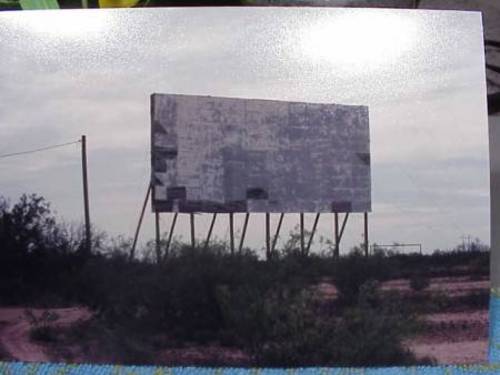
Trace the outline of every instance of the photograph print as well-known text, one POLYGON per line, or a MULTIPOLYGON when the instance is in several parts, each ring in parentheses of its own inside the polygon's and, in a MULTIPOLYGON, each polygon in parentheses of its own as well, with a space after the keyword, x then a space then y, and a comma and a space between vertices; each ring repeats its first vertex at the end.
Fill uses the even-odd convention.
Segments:
POLYGON ((170 8, 0 12, 0 131, 0 361, 182 366, 248 367, 364 367, 487 363, 488 354, 490 219, 489 154, 482 14, 470 11, 297 7, 170 8))

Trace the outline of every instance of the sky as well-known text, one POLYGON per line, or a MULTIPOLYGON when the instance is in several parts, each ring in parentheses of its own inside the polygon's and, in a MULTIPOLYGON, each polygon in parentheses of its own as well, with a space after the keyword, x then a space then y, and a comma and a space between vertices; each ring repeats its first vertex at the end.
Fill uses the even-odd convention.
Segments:
MULTIPOLYGON (((0 13, 0 155, 78 140, 82 134, 87 135, 91 223, 113 235, 133 236, 150 176, 150 93, 168 93, 362 105, 369 105, 372 176, 372 211, 369 216, 369 239, 371 243, 421 243, 425 251, 450 248, 462 242, 461 236, 469 235, 489 245, 490 235, 488 136, 481 14, 476 12, 370 9, 272 8, 243 8, 32 11, 0 13)), ((46 197, 61 220, 78 223, 83 220, 80 144, 76 144, 53 150, 0 159, 0 194, 15 202, 22 193, 36 193, 46 197)), ((252 213, 245 244, 259 250, 265 247, 265 215, 252 213)), ((352 214, 349 219, 341 246, 343 252, 363 241, 362 214, 352 214)), ((332 239, 333 215, 322 214, 315 239, 332 239)), ((148 206, 140 237, 142 242, 154 236, 154 216, 148 206)), ((278 247, 287 240, 286 234, 299 223, 298 214, 286 214, 278 247)), ((201 241, 206 235, 211 215, 196 215, 196 233, 201 241)), ((228 218, 220 214, 213 233, 220 239, 228 239, 228 218)), ((189 241, 189 218, 180 214, 175 234, 189 241)), ((168 231, 173 214, 161 214, 162 229, 168 231)), ((241 229, 244 214, 238 214, 234 223, 237 231, 241 229)), ((314 214, 306 214, 306 230, 312 226, 314 214)), ((321 247, 317 240, 312 248, 318 252, 321 247)), ((278 215, 271 216, 274 229, 278 215)))

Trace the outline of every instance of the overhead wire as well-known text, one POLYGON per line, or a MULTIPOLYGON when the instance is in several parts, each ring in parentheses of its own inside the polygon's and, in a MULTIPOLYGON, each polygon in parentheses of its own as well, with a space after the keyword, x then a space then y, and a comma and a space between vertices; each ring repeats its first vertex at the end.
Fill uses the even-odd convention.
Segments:
POLYGON ((2 158, 6 158, 21 155, 29 154, 33 153, 40 152, 57 148, 64 147, 69 145, 76 144, 82 142, 79 140, 76 141, 59 144, 52 145, 40 148, 22 151, 10 153, 2 154, 0 154, 0 159, 2 158))

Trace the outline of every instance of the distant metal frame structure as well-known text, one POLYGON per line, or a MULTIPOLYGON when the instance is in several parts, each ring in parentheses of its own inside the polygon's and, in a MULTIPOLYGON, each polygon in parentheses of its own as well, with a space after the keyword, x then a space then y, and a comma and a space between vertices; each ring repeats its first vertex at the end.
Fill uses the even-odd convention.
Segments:
POLYGON ((422 255, 422 244, 420 243, 402 243, 400 244, 372 244, 370 247, 372 253, 377 249, 381 248, 381 249, 390 247, 394 248, 401 247, 409 247, 413 246, 419 248, 419 254, 422 255))

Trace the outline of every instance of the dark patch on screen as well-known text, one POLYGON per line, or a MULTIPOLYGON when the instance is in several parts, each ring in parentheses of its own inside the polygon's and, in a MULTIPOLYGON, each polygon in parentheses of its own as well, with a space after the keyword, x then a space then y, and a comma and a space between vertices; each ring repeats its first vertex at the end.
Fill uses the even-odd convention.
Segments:
POLYGON ((352 203, 349 201, 333 201, 331 205, 332 212, 348 212, 352 211, 352 203))
POLYGON ((164 151, 163 155, 164 155, 166 159, 173 159, 177 158, 178 152, 178 150, 176 149, 172 149, 170 150, 164 151))
POLYGON ((370 165, 370 154, 368 153, 357 153, 357 155, 362 162, 367 165, 370 165))
POLYGON ((175 199, 186 199, 187 195, 186 188, 181 186, 177 187, 168 187, 167 190, 167 196, 168 200, 175 199))
POLYGON ((178 200, 178 211, 186 213, 201 212, 221 213, 240 212, 247 212, 247 202, 242 200, 234 201, 230 201, 223 203, 211 201, 201 200, 194 201, 184 200, 178 200))
POLYGON ((157 121, 153 121, 153 127, 152 132, 153 134, 158 133, 166 134, 167 133, 163 126, 157 121))
POLYGON ((154 179, 153 185, 156 186, 164 186, 163 182, 158 177, 154 176, 153 177, 153 181, 154 179))
POLYGON ((155 172, 159 172, 163 173, 167 171, 167 164, 165 160, 157 157, 155 157, 154 160, 154 164, 153 168, 155 172))
POLYGON ((245 200, 236 200, 234 201, 229 201, 225 203, 225 210, 222 212, 246 212, 247 210, 247 201, 245 200))
POLYGON ((155 147, 153 152, 153 156, 158 159, 174 159, 176 158, 178 154, 178 149, 160 147, 156 146, 158 147, 155 147))
POLYGON ((246 195, 247 199, 268 199, 268 195, 267 191, 261 188, 248 188, 246 192, 246 195))
POLYGON ((173 201, 171 200, 160 200, 154 199, 153 202, 153 212, 172 212, 173 210, 173 201))

